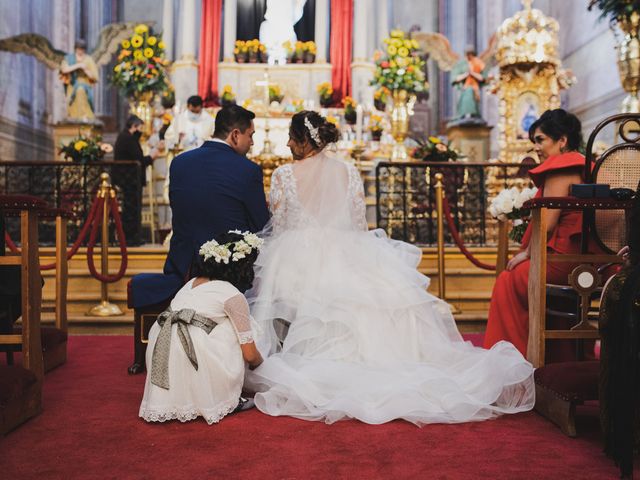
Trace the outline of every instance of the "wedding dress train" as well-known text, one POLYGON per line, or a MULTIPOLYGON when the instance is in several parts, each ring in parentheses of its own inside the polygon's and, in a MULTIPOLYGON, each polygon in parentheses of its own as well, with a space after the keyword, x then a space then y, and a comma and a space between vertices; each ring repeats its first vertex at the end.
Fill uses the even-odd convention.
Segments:
POLYGON ((478 348, 463 340, 446 303, 426 292, 429 279, 415 270, 422 254, 417 247, 387 238, 381 230, 366 232, 364 193, 358 170, 325 152, 308 159, 278 168, 273 174, 271 186, 272 225, 256 264, 256 278, 253 289, 247 294, 252 314, 260 328, 256 343, 266 359, 258 369, 247 373, 245 386, 256 391, 255 406, 268 415, 285 415, 330 423, 345 418, 355 418, 370 424, 378 424, 401 418, 419 425, 438 422, 451 423, 484 420, 503 414, 530 410, 534 403, 533 368, 509 342, 498 342, 490 351, 478 348))

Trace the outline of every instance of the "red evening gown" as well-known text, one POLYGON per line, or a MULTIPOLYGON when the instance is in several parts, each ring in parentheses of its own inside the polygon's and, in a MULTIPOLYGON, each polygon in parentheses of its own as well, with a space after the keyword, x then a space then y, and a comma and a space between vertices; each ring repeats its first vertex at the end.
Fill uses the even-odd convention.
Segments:
MULTIPOLYGON (((502 340, 510 341, 525 357, 527 352, 528 334, 528 278, 530 261, 526 260, 509 271, 505 270, 497 277, 492 294, 484 343, 485 349, 502 340)), ((562 210, 557 224, 547 244, 548 251, 558 253, 580 253, 580 234, 582 226, 582 212, 576 211, 562 210)), ((539 188, 536 197, 543 196, 546 175, 560 171, 583 173, 585 158, 577 152, 570 152, 549 158, 529 172, 534 184, 539 188)), ((567 284, 568 276, 575 265, 567 263, 547 263, 547 283, 567 284)), ((527 248, 531 232, 529 228, 523 237, 522 248, 527 248)))

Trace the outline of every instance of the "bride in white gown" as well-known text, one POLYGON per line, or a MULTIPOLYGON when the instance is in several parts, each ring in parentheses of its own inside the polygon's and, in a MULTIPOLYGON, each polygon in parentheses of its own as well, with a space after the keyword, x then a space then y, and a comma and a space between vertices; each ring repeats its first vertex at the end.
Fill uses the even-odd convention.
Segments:
POLYGON ((293 116, 288 144, 296 161, 274 170, 271 185, 271 226, 257 262, 254 287, 247 295, 252 314, 260 327, 257 344, 266 359, 258 369, 247 373, 245 387, 255 390, 255 405, 264 413, 332 423, 343 418, 355 418, 374 425, 401 418, 419 425, 438 422, 451 423, 484 420, 503 414, 530 410, 534 404, 533 368, 511 344, 502 341, 487 351, 462 340, 447 304, 425 291, 430 280, 416 270, 422 252, 417 247, 387 238, 381 230, 367 232, 363 186, 357 169, 324 150, 339 138, 336 128, 315 112, 302 112, 293 116))

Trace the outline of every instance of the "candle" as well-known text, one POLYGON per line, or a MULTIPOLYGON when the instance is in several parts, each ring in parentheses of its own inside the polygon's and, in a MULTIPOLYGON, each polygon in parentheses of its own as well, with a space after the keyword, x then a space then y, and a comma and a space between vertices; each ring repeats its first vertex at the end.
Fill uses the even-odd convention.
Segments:
POLYGON ((356 108, 356 142, 358 143, 362 142, 363 119, 363 109, 361 105, 359 104, 356 108))

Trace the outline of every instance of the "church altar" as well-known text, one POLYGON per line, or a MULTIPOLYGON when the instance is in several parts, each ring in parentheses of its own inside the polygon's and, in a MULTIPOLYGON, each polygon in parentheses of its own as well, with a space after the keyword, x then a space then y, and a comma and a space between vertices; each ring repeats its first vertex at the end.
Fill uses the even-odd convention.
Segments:
POLYGON ((284 103, 289 103, 293 100, 311 100, 317 105, 318 94, 315 89, 317 85, 324 82, 331 82, 331 64, 327 63, 297 64, 271 65, 263 63, 247 63, 221 62, 219 66, 219 85, 232 85, 237 94, 237 98, 240 103, 247 99, 264 99, 264 87, 259 84, 264 81, 265 73, 268 73, 270 84, 279 86, 284 96, 284 103))

